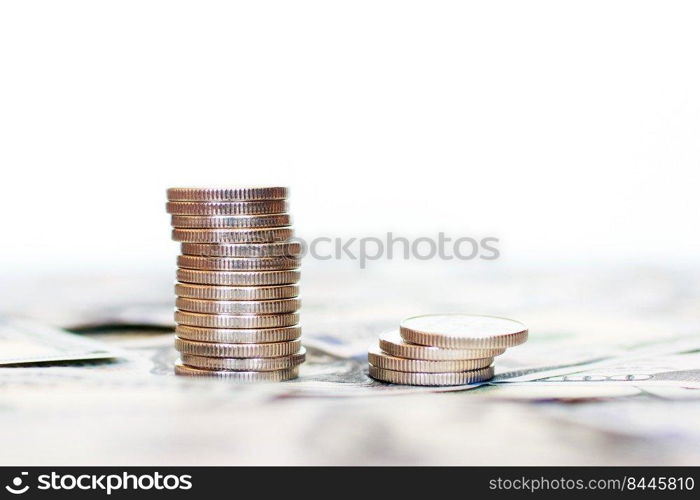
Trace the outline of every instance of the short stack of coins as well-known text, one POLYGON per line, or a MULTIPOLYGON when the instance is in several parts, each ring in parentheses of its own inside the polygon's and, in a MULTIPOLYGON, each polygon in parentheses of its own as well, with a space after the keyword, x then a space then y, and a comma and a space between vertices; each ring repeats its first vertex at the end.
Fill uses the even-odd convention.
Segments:
POLYGON ((181 254, 177 258, 176 307, 175 313, 176 335, 175 347, 180 352, 181 362, 175 366, 176 375, 211 376, 244 382, 289 380, 298 376, 298 366, 305 361, 305 351, 300 342, 299 310, 301 305, 298 286, 301 245, 291 241, 293 234, 290 217, 287 211, 287 187, 247 187, 243 188, 172 188, 167 190, 167 212, 171 214, 173 240, 181 242, 181 254))
POLYGON ((494 375, 493 358, 503 353, 506 349, 524 343, 528 337, 528 327, 517 321, 498 317, 461 314, 438 314, 412 317, 401 322, 399 330, 385 333, 380 336, 378 345, 370 347, 368 354, 369 374, 373 379, 396 384, 430 386, 447 386, 473 384, 490 380, 494 375))

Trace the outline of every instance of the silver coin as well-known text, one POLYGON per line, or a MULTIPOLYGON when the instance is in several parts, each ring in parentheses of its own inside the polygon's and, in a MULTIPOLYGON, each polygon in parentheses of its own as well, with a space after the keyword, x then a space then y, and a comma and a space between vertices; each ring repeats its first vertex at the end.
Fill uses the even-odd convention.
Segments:
POLYGON ((199 342, 176 338, 175 343, 176 350, 181 353, 209 357, 232 358, 267 358, 293 355, 299 352, 302 346, 300 340, 296 340, 285 342, 258 344, 234 344, 212 343, 199 342))
POLYGON ((242 244, 215 244, 181 243, 181 252, 186 255, 216 257, 239 257, 243 258, 272 257, 299 257, 302 253, 302 247, 300 243, 296 242, 288 242, 284 243, 242 244))
POLYGON ((180 229, 176 228, 172 230, 172 239, 179 242, 235 244, 244 243, 263 243, 284 242, 293 237, 293 229, 288 228, 239 229, 180 229))
POLYGON ((260 344, 280 342, 285 342, 298 339, 301 335, 301 327, 297 326, 274 328, 240 329, 204 328, 185 325, 177 325, 175 329, 176 335, 182 339, 200 342, 231 344, 260 344))
POLYGON ((384 369, 369 365, 369 373, 370 377, 381 381, 405 385, 430 386, 450 386, 471 384, 485 381, 494 377, 494 370, 492 366, 476 370, 462 372, 442 373, 410 373, 384 369))
POLYGON ((303 346, 298 353, 288 356, 269 358, 217 358, 198 356, 185 354, 181 354, 181 360, 183 364, 198 368, 212 370, 253 371, 273 371, 291 368, 299 365, 305 362, 306 352, 303 346))
POLYGON ((401 337, 398 331, 394 330, 380 334, 379 341, 379 347, 385 352, 393 356, 412 359, 423 360, 443 361, 452 360, 462 360, 492 358, 505 352, 505 348, 479 349, 447 349, 407 343, 401 337))
POLYGON ((286 270, 295 269, 300 266, 300 258, 281 256, 279 257, 247 258, 205 257, 201 256, 179 255, 177 258, 177 264, 180 268, 206 270, 237 271, 280 270, 286 270))
POLYGON ((291 326, 298 324, 299 320, 299 314, 295 313, 256 315, 239 315, 205 314, 188 312, 184 311, 176 310, 174 315, 176 323, 186 325, 208 328, 241 328, 245 329, 254 328, 277 328, 291 326))
POLYGON ((167 191, 167 197, 169 201, 247 201, 268 200, 283 199, 287 197, 288 191, 286 187, 233 187, 231 188, 169 188, 167 191))
POLYGON ((370 364, 378 368, 403 372, 436 373, 461 372, 485 368, 491 365, 493 358, 474 359, 462 360, 450 360, 438 361, 409 359, 392 356, 384 352, 378 346, 371 346, 368 352, 368 360, 370 364))
POLYGON ((528 336, 528 329, 523 323, 506 318, 461 314, 437 314, 413 317, 403 320, 400 324, 400 334, 404 340, 411 343, 452 349, 491 348, 506 348, 518 345, 526 341, 528 336))
POLYGON ((183 311, 207 314, 231 314, 235 315, 258 314, 277 314, 294 312, 301 308, 301 300, 297 298, 261 301, 224 301, 206 300, 178 297, 176 300, 176 307, 183 311))
POLYGON ((291 217, 287 214, 269 214, 267 215, 245 216, 193 216, 173 215, 171 218, 171 225, 176 228, 193 229, 233 229, 283 227, 291 225, 291 217))
POLYGON ((235 272, 223 271, 209 271, 185 269, 177 269, 177 280, 181 282, 208 285, 241 286, 256 286, 285 285, 297 283, 300 278, 300 273, 296 270, 292 270, 235 272))
POLYGON ((248 215, 281 214, 287 212, 288 208, 287 202, 283 200, 267 200, 263 201, 233 202, 166 202, 166 212, 175 215, 208 216, 233 216, 248 215))
POLYGON ((192 367, 180 364, 175 364, 175 374, 183 376, 196 376, 220 378, 230 379, 241 383, 264 382, 279 382, 293 379, 298 377, 298 366, 288 369, 273 371, 262 371, 258 372, 254 371, 235 371, 209 370, 192 367))
POLYGON ((208 300, 230 300, 234 301, 253 300, 272 300, 296 297, 300 294, 298 285, 258 286, 244 286, 240 287, 224 286, 202 285, 183 283, 175 283, 175 294, 180 297, 208 300))

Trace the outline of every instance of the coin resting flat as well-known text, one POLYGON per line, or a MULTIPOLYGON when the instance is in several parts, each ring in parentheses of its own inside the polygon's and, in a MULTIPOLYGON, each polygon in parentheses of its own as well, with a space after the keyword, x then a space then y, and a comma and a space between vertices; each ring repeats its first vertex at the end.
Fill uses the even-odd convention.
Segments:
POLYGON ((182 339, 200 342, 211 343, 236 344, 262 344, 269 343, 284 342, 298 339, 301 334, 301 326, 296 326, 273 328, 239 329, 219 328, 206 328, 177 324, 175 331, 176 335, 182 339))
POLYGON ((242 286, 238 287, 228 286, 222 286, 202 285, 186 283, 175 283, 175 294, 179 297, 183 297, 207 300, 220 300, 224 301, 229 300, 237 301, 250 300, 271 300, 297 297, 299 294, 299 287, 295 285, 261 286, 242 286))
POLYGON ((195 229, 217 228, 221 229, 226 228, 259 228, 280 227, 289 226, 291 223, 291 217, 287 214, 267 214, 263 215, 214 216, 208 216, 199 215, 195 216, 185 215, 172 215, 171 220, 171 225, 176 228, 195 229))
POLYGON ((400 333, 402 338, 409 343, 452 349, 467 349, 506 348, 518 345, 527 340, 528 331, 525 325, 517 321, 498 317, 461 314, 439 314, 412 317, 404 320, 400 323, 400 333))
POLYGON ((427 360, 464 360, 473 359, 492 358, 505 352, 505 348, 479 349, 447 349, 408 343, 403 340, 397 330, 393 330, 380 335, 379 340, 379 347, 385 352, 391 355, 403 358, 427 360))
POLYGON ((182 254, 187 255, 214 257, 276 257, 280 256, 293 257, 301 256, 302 250, 301 244, 297 242, 259 243, 223 244, 199 243, 185 243, 181 243, 181 248, 182 254))
POLYGON ((230 188, 169 188, 167 191, 167 197, 169 201, 245 201, 268 200, 283 199, 287 197, 287 188, 283 187, 232 187, 230 188))
POLYGON ((175 342, 175 346, 178 351, 185 354, 190 354, 199 356, 229 358, 262 358, 286 356, 298 353, 301 349, 301 341, 297 340, 264 344, 229 344, 200 342, 192 341, 176 338, 175 342))
POLYGON ((207 357, 185 354, 181 354, 181 360, 183 364, 197 368, 212 370, 255 371, 273 371, 291 368, 299 365, 304 362, 306 352, 303 346, 298 353, 287 356, 274 357, 270 358, 217 358, 207 357))
POLYGON ((297 298, 263 301, 222 301, 204 300, 179 297, 176 300, 176 307, 183 311, 207 314, 231 314, 235 315, 256 314, 278 314, 295 312, 300 308, 301 300, 297 298))
POLYGON ((266 200, 262 201, 232 202, 166 202, 166 211, 172 215, 209 216, 228 216, 251 215, 280 214, 287 212, 287 203, 283 200, 266 200))
POLYGON ((474 359, 462 360, 443 360, 441 361, 408 359, 389 355, 381 350, 378 346, 372 346, 368 352, 368 360, 370 364, 378 368, 403 372, 434 373, 462 372, 471 370, 475 370, 488 367, 493 362, 493 358, 474 359))
POLYGON ((211 370, 192 367, 181 364, 175 364, 175 371, 176 375, 203 377, 223 378, 241 382, 279 382, 293 379, 298 377, 298 366, 288 369, 272 371, 233 371, 211 370))
POLYGON ((296 313, 274 314, 260 314, 238 315, 216 314, 202 314, 176 310, 174 316, 176 323, 181 324, 209 328, 276 328, 296 325, 299 321, 299 315, 296 313))
POLYGON ((369 369, 369 375, 373 378, 381 381, 405 385, 434 386, 441 386, 464 385, 482 382, 490 379, 494 376, 494 371, 493 367, 489 367, 471 371, 447 373, 413 373, 390 370, 379 368, 370 364, 369 369))
POLYGON ((188 229, 174 228, 172 231, 172 239, 179 242, 198 243, 220 243, 224 244, 251 243, 263 243, 284 242, 293 237, 293 230, 290 228, 273 228, 251 229, 188 229))
POLYGON ((177 258, 177 265, 181 268, 201 270, 240 271, 291 270, 300 267, 300 259, 286 256, 257 258, 243 258, 209 257, 199 256, 179 255, 177 258))
POLYGON ((250 271, 209 271, 185 269, 178 269, 177 274, 178 281, 187 283, 230 286, 260 286, 293 284, 299 281, 300 276, 299 271, 293 270, 263 271, 254 272, 250 271))

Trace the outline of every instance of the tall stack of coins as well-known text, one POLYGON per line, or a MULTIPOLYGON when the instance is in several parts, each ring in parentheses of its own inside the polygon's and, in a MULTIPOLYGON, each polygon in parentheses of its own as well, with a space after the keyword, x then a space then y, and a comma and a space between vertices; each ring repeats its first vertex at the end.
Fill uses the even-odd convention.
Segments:
POLYGON ((401 322, 399 330, 385 333, 380 336, 378 345, 370 348, 368 353, 369 375, 378 380, 397 384, 431 386, 463 385, 490 380, 494 375, 493 358, 503 353, 506 349, 526 342, 528 335, 527 327, 518 321, 497 317, 460 314, 444 314, 412 317, 401 322))
POLYGON ((175 372, 181 375, 222 377, 242 381, 284 381, 298 376, 298 366, 305 361, 305 352, 300 340, 299 314, 300 304, 298 283, 301 245, 290 241, 293 235, 290 216, 287 212, 287 189, 283 187, 256 187, 252 188, 172 188, 167 190, 167 211, 172 215, 173 239, 181 243, 181 254, 177 258, 176 309, 176 349, 181 353, 181 363, 175 366, 175 372))

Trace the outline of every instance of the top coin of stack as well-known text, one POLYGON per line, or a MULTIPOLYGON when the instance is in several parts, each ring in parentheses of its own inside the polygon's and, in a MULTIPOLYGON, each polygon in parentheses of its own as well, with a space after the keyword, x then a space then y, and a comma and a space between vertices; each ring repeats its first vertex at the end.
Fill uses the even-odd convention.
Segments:
POLYGON ((464 385, 489 380, 494 376, 493 358, 503 353, 506 349, 526 342, 528 335, 527 327, 518 321, 497 317, 460 314, 443 314, 412 317, 401 322, 399 331, 388 332, 380 336, 378 346, 370 347, 368 354, 370 376, 378 380, 399 384, 435 386, 464 385))
POLYGON ((167 211, 172 215, 173 239, 181 243, 176 284, 176 347, 181 354, 182 363, 175 366, 176 373, 183 375, 207 375, 245 381, 279 381, 295 378, 306 354, 299 339, 301 333, 298 311, 301 306, 298 286, 301 245, 290 241, 293 235, 290 216, 287 212, 287 189, 283 187, 244 187, 238 188, 172 188, 167 191, 167 211))

